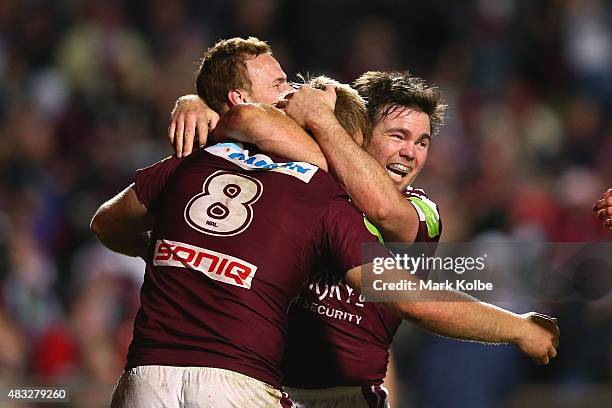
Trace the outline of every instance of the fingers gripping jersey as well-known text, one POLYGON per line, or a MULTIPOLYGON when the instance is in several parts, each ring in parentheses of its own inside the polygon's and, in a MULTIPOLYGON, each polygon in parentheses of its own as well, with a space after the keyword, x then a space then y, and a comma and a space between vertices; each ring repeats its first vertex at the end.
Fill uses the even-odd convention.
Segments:
POLYGON ((360 243, 376 241, 363 225, 362 216, 349 202, 345 194, 329 175, 306 163, 280 163, 279 159, 247 151, 234 144, 224 144, 201 150, 182 160, 170 158, 137 172, 134 187, 141 202, 157 215, 152 237, 154 243, 147 260, 147 269, 141 293, 141 306, 135 322, 134 337, 128 353, 128 367, 147 365, 202 366, 222 368, 244 374, 279 388, 281 380, 280 365, 286 334, 287 310, 319 259, 331 259, 342 273, 361 264, 360 243))
MULTIPOLYGON (((394 335, 401 322, 395 315, 371 303, 364 302, 364 298, 335 273, 333 264, 327 263, 318 278, 312 279, 304 286, 299 297, 290 310, 289 338, 283 363, 283 371, 285 375, 285 385, 300 388, 325 388, 337 386, 364 385, 378 385, 382 383, 385 376, 389 355, 389 349, 394 335)), ((415 242, 429 242, 433 244, 427 247, 432 256, 441 233, 441 222, 436 204, 431 201, 422 190, 410 188, 405 192, 406 197, 418 213, 420 223, 415 242)), ((376 227, 365 220, 365 223, 372 234, 382 238, 376 227)))

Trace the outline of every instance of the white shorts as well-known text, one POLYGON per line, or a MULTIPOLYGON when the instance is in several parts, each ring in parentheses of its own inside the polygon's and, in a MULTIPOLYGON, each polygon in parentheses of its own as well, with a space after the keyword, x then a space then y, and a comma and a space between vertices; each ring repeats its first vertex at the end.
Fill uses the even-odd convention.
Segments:
POLYGON ((286 394, 265 383, 245 375, 224 369, 204 367, 182 367, 150 365, 152 366, 140 366, 125 370, 118 381, 113 394, 111 408, 154 408, 158 407, 185 408, 199 407, 206 408, 243 408, 247 407, 262 408, 272 407, 277 408, 291 406, 286 394))
POLYGON ((382 386, 369 386, 357 387, 346 386, 321 389, 303 389, 288 387, 282 387, 286 391, 297 408, 390 408, 388 400, 388 391, 382 386))

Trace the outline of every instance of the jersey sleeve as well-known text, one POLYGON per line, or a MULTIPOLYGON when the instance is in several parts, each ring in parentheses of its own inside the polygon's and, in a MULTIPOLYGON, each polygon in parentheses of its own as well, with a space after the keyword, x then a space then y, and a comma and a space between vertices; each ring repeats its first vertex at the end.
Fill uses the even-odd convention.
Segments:
POLYGON ((406 197, 415 209, 417 212, 419 219, 419 228, 414 242, 428 242, 437 243, 440 238, 442 230, 442 224, 437 205, 431 200, 420 190, 413 189, 406 192, 406 197))
POLYGON ((134 188, 140 202, 148 208, 151 212, 156 212, 156 204, 159 196, 171 176, 182 161, 173 155, 150 166, 136 171, 135 177, 134 188))
MULTIPOLYGON (((432 256, 435 254, 442 230, 442 222, 437 205, 421 190, 417 189, 411 189, 406 192, 406 196, 408 200, 413 206, 417 212, 419 219, 419 228, 415 239, 415 243, 424 243, 424 245, 420 245, 419 249, 424 256, 432 256)), ((417 276, 422 279, 426 279, 430 271, 426 269, 421 269, 416 272, 417 276)))
POLYGON ((336 198, 330 205, 324 222, 325 234, 325 246, 331 255, 335 257, 340 269, 343 273, 355 267, 372 262, 374 258, 389 256, 389 252, 378 240, 377 236, 368 230, 365 221, 365 217, 349 202, 347 198, 336 198), (362 244, 369 243, 366 250, 362 252, 362 244))

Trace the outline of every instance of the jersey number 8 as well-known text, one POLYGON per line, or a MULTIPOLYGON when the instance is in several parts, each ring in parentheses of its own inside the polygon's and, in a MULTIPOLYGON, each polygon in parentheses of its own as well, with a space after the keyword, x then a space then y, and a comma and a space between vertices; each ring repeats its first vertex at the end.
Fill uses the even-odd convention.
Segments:
POLYGON ((221 236, 232 236, 243 232, 251 223, 253 216, 252 204, 259 199, 263 191, 263 186, 259 180, 245 175, 223 171, 217 171, 208 177, 203 183, 203 191, 195 196, 188 202, 184 213, 186 222, 193 228, 208 235, 221 236))

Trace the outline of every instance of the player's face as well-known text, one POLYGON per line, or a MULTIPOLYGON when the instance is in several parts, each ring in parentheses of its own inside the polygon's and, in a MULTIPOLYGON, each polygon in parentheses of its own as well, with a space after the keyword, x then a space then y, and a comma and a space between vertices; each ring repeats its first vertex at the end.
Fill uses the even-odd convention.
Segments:
POLYGON ((266 104, 273 104, 277 102, 280 96, 292 90, 287 81, 287 77, 277 60, 269 54, 260 54, 255 58, 246 61, 247 71, 252 84, 250 96, 246 101, 266 104))
POLYGON ((365 150, 386 168, 388 174, 398 189, 403 190, 414 181, 424 165, 427 157, 430 140, 430 120, 428 114, 410 109, 399 108, 391 113, 375 124, 372 133, 372 138, 365 150))

